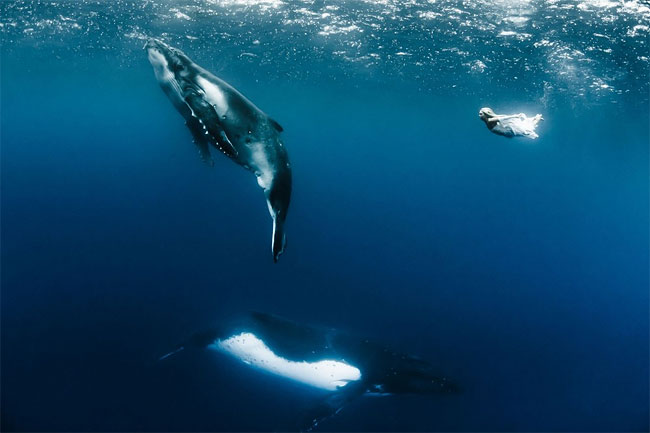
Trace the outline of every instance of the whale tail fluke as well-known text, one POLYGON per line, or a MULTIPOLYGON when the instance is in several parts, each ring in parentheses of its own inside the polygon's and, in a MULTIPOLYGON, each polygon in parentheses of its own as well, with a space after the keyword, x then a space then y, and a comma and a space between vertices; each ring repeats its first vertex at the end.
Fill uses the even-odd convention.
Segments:
POLYGON ((273 220, 272 250, 274 262, 278 263, 277 262, 279 257, 284 251, 286 244, 286 238, 284 228, 284 221, 276 216, 273 220))

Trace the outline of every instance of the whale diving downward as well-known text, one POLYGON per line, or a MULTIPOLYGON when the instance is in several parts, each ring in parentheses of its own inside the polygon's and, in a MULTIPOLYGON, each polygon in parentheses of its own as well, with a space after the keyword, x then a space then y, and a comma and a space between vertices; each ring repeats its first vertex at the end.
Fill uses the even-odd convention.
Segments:
POLYGON ((160 359, 164 359, 185 349, 194 348, 204 348, 233 358, 257 370, 310 387, 317 388, 326 393, 323 400, 306 412, 298 421, 300 430, 311 430, 324 420, 336 414, 350 401, 361 396, 377 396, 397 394, 414 394, 427 395, 452 393, 457 390, 456 386, 444 377, 435 374, 433 366, 428 362, 414 356, 396 352, 384 346, 336 329, 304 325, 269 314, 254 312, 233 323, 213 329, 196 333, 160 359))
POLYGON ((258 184, 264 190, 269 211, 273 219, 272 250, 274 261, 283 253, 286 241, 284 228, 290 200, 292 185, 292 175, 287 151, 280 138, 281 126, 230 85, 195 63, 180 50, 155 39, 149 39, 145 46, 156 77, 162 89, 185 120, 203 161, 213 166, 210 147, 217 149, 237 163, 255 174, 258 184))

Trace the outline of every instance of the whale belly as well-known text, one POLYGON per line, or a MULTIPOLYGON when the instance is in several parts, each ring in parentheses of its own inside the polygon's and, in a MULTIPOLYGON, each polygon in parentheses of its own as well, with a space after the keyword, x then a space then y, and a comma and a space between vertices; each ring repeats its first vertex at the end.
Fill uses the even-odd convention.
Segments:
POLYGON ((265 343, 252 333, 244 332, 211 344, 209 348, 229 355, 251 366, 267 372, 311 386, 325 390, 334 391, 346 386, 349 382, 361 380, 361 371, 357 368, 342 361, 325 359, 317 362, 295 361, 286 359, 275 354, 265 343))

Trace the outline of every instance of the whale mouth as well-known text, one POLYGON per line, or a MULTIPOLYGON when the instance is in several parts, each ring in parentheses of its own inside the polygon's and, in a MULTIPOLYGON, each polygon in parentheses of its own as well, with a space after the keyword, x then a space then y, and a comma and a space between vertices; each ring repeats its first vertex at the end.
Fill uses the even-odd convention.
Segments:
POLYGON ((154 38, 149 38, 146 42, 143 48, 145 49, 149 49, 154 48, 159 49, 166 46, 163 42, 158 39, 154 38))
POLYGON ((158 39, 151 38, 144 44, 143 49, 147 51, 151 59, 153 53, 154 53, 162 57, 166 57, 172 50, 163 42, 158 39))
POLYGON ((153 39, 148 39, 145 43, 142 49, 149 50, 157 49, 157 43, 156 45, 157 40, 153 39))
POLYGON ((149 62, 156 70, 161 75, 168 66, 168 62, 163 53, 157 47, 153 46, 148 46, 147 44, 146 48, 149 62))
POLYGON ((165 56, 161 42, 156 39, 150 39, 144 44, 143 49, 147 51, 148 57, 150 62, 153 65, 165 63, 166 64, 165 56))

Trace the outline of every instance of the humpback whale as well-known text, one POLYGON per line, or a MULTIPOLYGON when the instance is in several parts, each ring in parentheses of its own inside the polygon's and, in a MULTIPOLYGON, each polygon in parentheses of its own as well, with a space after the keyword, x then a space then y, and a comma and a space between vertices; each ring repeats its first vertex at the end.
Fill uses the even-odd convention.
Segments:
POLYGON ((254 369, 325 391, 326 397, 302 416, 298 427, 303 430, 311 430, 324 420, 336 414, 351 400, 365 395, 382 396, 396 394, 443 394, 457 392, 457 387, 445 377, 436 374, 431 363, 414 356, 396 352, 384 346, 337 329, 305 325, 265 313, 253 312, 234 323, 224 327, 197 332, 162 359, 188 348, 206 349, 238 360, 254 369))
POLYGON ((283 253, 286 242, 284 227, 290 200, 292 185, 292 175, 287 151, 280 137, 281 126, 230 85, 195 63, 179 49, 172 47, 157 39, 149 39, 145 46, 156 77, 164 92, 185 120, 202 160, 210 165, 214 164, 210 148, 217 149, 238 164, 255 174, 258 184, 264 190, 269 211, 273 219, 272 250, 274 261, 283 253))

